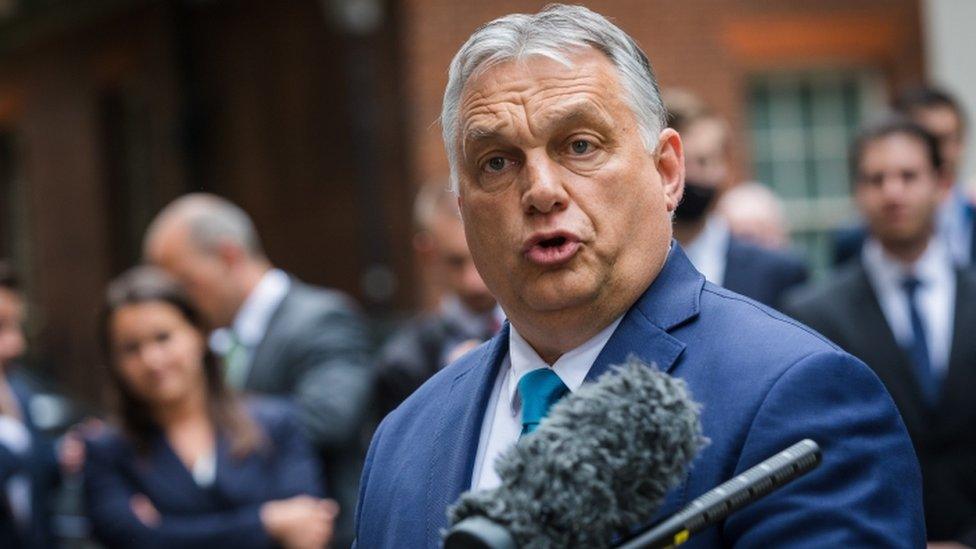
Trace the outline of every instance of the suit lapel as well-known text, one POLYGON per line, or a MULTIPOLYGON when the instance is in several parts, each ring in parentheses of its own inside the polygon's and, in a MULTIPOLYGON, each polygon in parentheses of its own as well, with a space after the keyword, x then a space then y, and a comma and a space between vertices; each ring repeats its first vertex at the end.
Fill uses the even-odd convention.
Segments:
POLYGON ((961 270, 956 273, 956 295, 954 308, 953 333, 948 368, 943 383, 939 406, 942 410, 939 417, 951 417, 949 411, 956 409, 965 409, 970 406, 972 397, 970 388, 974 386, 974 372, 976 372, 976 340, 972 331, 976 324, 976 279, 971 271, 961 270))
POLYGON ((279 333, 288 328, 282 319, 287 318, 287 311, 293 305, 299 282, 291 277, 288 290, 269 320, 264 336, 249 358, 250 362, 244 385, 244 389, 252 391, 261 391, 272 390, 269 381, 277 376, 272 372, 274 365, 279 362, 275 358, 278 353, 278 347, 283 338, 278 337, 279 333))
POLYGON ((480 439, 481 429, 489 399, 501 364, 508 351, 509 326, 507 321, 498 334, 492 339, 476 364, 456 377, 442 407, 443 412, 432 443, 433 458, 425 481, 427 486, 427 518, 426 537, 430 546, 439 546, 441 541, 440 529, 446 525, 446 511, 464 491, 470 489, 474 464, 480 439))
MULTIPOLYGON (((440 530, 445 524, 445 511, 465 491, 469 489, 486 409, 500 366, 508 351, 509 326, 507 322, 492 340, 476 365, 457 376, 443 405, 443 413, 432 444, 433 457, 426 481, 428 487, 426 537, 431 547, 440 545, 440 530)), ((624 363, 628 356, 632 355, 665 371, 673 369, 685 345, 667 332, 698 315, 700 295, 704 282, 703 276, 695 270, 676 242, 662 271, 637 302, 625 315, 587 374, 586 382, 595 381, 613 365, 624 363)))
POLYGON ((847 350, 868 364, 882 380, 894 399, 898 404, 904 420, 914 433, 923 428, 927 412, 922 393, 906 355, 898 343, 881 308, 874 289, 863 266, 859 262, 851 287, 852 297, 851 308, 846 315, 849 320, 850 339, 852 343, 847 350))
POLYGON ((648 364, 655 364, 661 371, 670 372, 684 349, 684 343, 670 335, 668 331, 696 317, 700 306, 700 295, 705 282, 704 278, 692 265, 678 244, 674 243, 668 259, 663 269, 637 302, 626 314, 589 371, 586 381, 595 381, 612 365, 623 364, 631 354, 648 364))

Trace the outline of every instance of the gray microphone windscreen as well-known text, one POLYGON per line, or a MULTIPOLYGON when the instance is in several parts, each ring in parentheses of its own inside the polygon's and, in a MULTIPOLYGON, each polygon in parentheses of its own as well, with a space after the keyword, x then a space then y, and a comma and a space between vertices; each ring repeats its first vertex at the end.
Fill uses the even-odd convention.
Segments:
POLYGON ((466 492, 448 512, 452 526, 468 517, 482 516, 507 528, 519 548, 580 547, 609 547, 614 537, 646 522, 655 514, 667 492, 681 481, 691 460, 705 441, 701 435, 698 404, 692 401, 684 383, 631 356, 625 365, 615 366, 594 383, 588 383, 556 404, 537 430, 509 449, 494 463, 502 484, 495 489, 466 492))

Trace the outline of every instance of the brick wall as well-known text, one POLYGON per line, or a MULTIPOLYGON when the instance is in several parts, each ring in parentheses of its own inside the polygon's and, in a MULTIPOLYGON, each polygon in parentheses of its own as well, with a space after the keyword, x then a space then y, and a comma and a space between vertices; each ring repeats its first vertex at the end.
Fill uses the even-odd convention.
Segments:
MULTIPOLYGON (((923 73, 918 0, 829 0, 807 1, 771 0, 594 0, 585 5, 609 17, 635 38, 649 55, 662 87, 679 87, 694 92, 729 119, 737 136, 745 135, 744 97, 746 76, 754 72, 794 69, 847 67, 877 69, 884 74, 891 88, 919 80, 923 73)), ((405 74, 408 144, 414 168, 414 184, 435 178, 447 170, 437 121, 449 60, 476 26, 507 13, 536 11, 548 2, 488 0, 480 2, 457 2, 450 0, 404 0, 401 19, 403 42, 401 53, 405 74)), ((748 145, 739 139, 734 150, 739 176, 748 177, 748 145)))

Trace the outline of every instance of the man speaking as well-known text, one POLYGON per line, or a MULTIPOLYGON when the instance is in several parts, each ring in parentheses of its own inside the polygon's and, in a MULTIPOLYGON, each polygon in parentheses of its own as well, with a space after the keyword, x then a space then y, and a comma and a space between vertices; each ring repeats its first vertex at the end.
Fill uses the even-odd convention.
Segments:
POLYGON ((683 483, 669 494, 657 518, 671 514, 692 499, 803 438, 813 438, 823 449, 823 462, 816 471, 735 514, 689 541, 690 546, 791 547, 919 547, 925 541, 917 460, 898 412, 876 376, 863 364, 808 328, 755 302, 704 281, 672 239, 671 216, 683 193, 684 163, 680 136, 664 125, 664 110, 648 60, 633 40, 605 18, 582 7, 552 6, 535 15, 509 15, 483 26, 470 37, 452 61, 442 112, 444 137, 467 239, 475 264, 511 321, 498 335, 435 375, 383 421, 373 438, 361 483, 357 533, 359 547, 438 547, 448 508, 464 490, 495 487, 499 481, 492 465, 498 455, 536 427, 550 404, 632 355, 686 381, 693 398, 702 404, 701 429, 710 442, 697 457, 683 483))

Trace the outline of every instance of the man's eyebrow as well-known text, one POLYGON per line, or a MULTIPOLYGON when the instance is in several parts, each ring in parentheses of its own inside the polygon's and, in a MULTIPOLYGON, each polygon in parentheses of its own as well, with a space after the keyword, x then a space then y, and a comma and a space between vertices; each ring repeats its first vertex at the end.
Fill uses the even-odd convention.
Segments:
POLYGON ((597 123, 603 126, 612 126, 614 122, 603 109, 599 108, 590 101, 584 100, 562 107, 557 108, 543 117, 541 125, 551 127, 558 127, 587 122, 597 123))
POLYGON ((478 142, 491 140, 497 137, 500 133, 497 127, 492 127, 482 126, 474 126, 465 130, 464 135, 464 142, 478 142))

